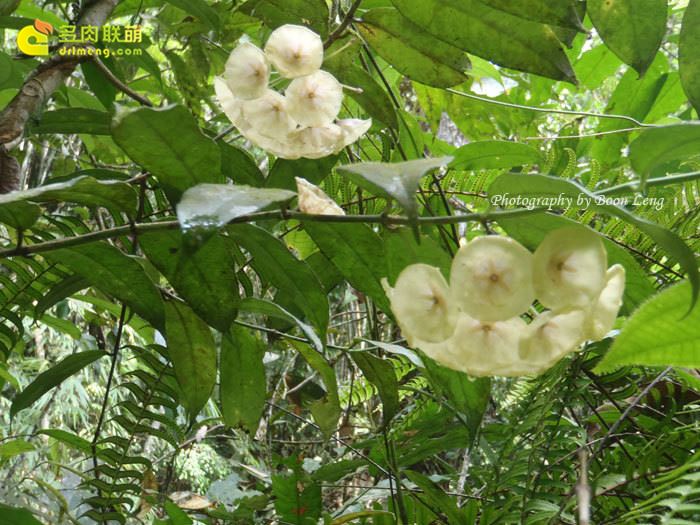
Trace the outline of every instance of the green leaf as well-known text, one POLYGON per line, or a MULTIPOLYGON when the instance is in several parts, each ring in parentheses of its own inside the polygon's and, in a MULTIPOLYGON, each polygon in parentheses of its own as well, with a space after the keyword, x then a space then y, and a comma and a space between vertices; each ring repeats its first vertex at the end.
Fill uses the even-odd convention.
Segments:
POLYGON ((583 27, 576 8, 578 0, 482 0, 482 2, 492 7, 525 19, 569 29, 582 30, 583 27))
POLYGON ((417 485, 423 492, 422 496, 430 503, 429 507, 445 514, 448 518, 450 523, 458 524, 459 523, 466 523, 464 512, 457 507, 456 500, 445 493, 443 489, 436 484, 426 476, 417 472, 408 470, 402 472, 409 480, 417 485))
POLYGON ((222 172, 224 176, 228 178, 235 184, 240 184, 257 187, 265 186, 265 178, 264 176, 249 153, 244 150, 220 140, 218 144, 221 150, 222 156, 222 172))
POLYGON ((631 66, 642 76, 655 57, 666 31, 667 9, 667 0, 587 0, 587 11, 596 29, 604 42, 622 61, 631 66))
POLYGON ((231 240, 216 234, 195 249, 189 246, 184 235, 180 231, 171 230, 148 233, 139 237, 140 244, 145 254, 157 269, 165 276, 176 291, 200 317, 214 327, 223 332, 227 331, 237 314, 239 298, 236 267, 234 259, 235 248, 231 240))
POLYGON ((483 378, 473 379, 463 373, 442 366, 423 354, 422 358, 425 365, 425 371, 428 378, 433 387, 444 396, 457 411, 464 415, 470 434, 470 442, 466 446, 471 446, 474 440, 490 398, 491 382, 490 378, 483 378))
POLYGON ((15 440, 6 441, 0 444, 0 458, 8 458, 28 452, 34 451, 36 447, 32 444, 22 439, 13 439, 15 440))
POLYGON ((468 58, 463 51, 447 43, 438 40, 418 26, 402 16, 394 8, 376 8, 363 14, 362 21, 357 26, 364 39, 381 57, 395 67, 399 71, 412 79, 425 84, 438 87, 450 87, 466 81, 464 71, 469 68, 468 58))
POLYGON ((41 208, 34 204, 22 201, 13 201, 14 192, 8 194, 0 195, 0 223, 8 225, 16 229, 26 229, 31 227, 38 219, 41 215, 41 208))
POLYGON ((46 253, 44 257, 55 263, 61 264, 83 277, 94 287, 124 302, 138 314, 159 329, 163 328, 164 316, 163 303, 159 292, 135 257, 125 255, 115 247, 105 242, 97 242, 69 248, 63 248, 46 253))
POLYGON ((406 227, 392 230, 386 230, 383 236, 385 255, 387 263, 387 277, 390 283, 394 284, 401 271, 411 264, 422 263, 437 267, 442 271, 445 278, 449 277, 452 261, 451 256, 440 243, 427 235, 423 235, 417 240, 406 227))
POLYGON ((584 206, 596 209, 609 215, 614 216, 634 226, 647 235, 680 264, 681 268, 686 272, 693 286, 691 308, 696 303, 700 288, 700 276, 693 252, 676 233, 661 226, 633 214, 624 208, 601 201, 601 197, 594 194, 572 181, 555 177, 535 175, 503 174, 493 181, 489 187, 489 193, 491 200, 497 195, 550 197, 556 199, 562 196, 571 197, 573 203, 577 203, 580 199, 585 201, 584 206))
POLYGON ((188 110, 181 106, 171 106, 162 109, 140 108, 131 110, 123 109, 118 112, 112 123, 112 134, 115 141, 131 159, 158 178, 171 199, 176 200, 179 195, 187 189, 201 183, 216 183, 223 182, 223 176, 221 172, 221 152, 218 145, 211 139, 205 136, 188 110))
POLYGON ((283 320, 297 325, 317 352, 322 354, 324 350, 324 344, 310 325, 303 322, 279 305, 265 300, 252 297, 247 297, 240 302, 240 310, 263 315, 283 320))
POLYGON ((652 298, 638 309, 627 321, 597 369, 603 371, 609 371, 624 365, 664 366, 668 365, 695 368, 700 366, 700 308, 696 307, 688 314, 687 305, 692 297, 690 282, 684 281, 668 288, 652 298))
POLYGON ((643 183, 653 171, 673 161, 685 161, 700 155, 700 124, 680 124, 644 130, 631 144, 629 154, 632 167, 640 176, 643 183))
POLYGON ((268 188, 257 188, 241 185, 205 184, 198 184, 185 192, 177 206, 177 215, 183 229, 220 227, 239 217, 248 215, 264 209, 274 204, 287 201, 295 197, 295 193, 287 190, 268 188))
POLYGON ((37 520, 29 510, 22 508, 13 507, 0 503, 0 513, 3 519, 3 525, 44 525, 37 520))
POLYGON ((277 517, 287 523, 297 525, 317 525, 322 509, 321 489, 320 485, 313 483, 306 483, 299 479, 297 475, 293 474, 288 476, 282 475, 272 475, 272 491, 275 497, 275 509, 277 517))
MULTIPOLYGON (((327 330, 329 311, 327 296, 322 289, 318 279, 308 265, 303 261, 298 260, 281 241, 263 229, 253 225, 235 225, 226 229, 229 235, 253 257, 250 263, 263 280, 272 284, 279 290, 283 297, 299 308, 323 336, 327 330)), ((279 296, 276 301, 281 301, 279 296)))
POLYGON ((38 376, 23 390, 14 397, 10 411, 11 418, 20 411, 30 406, 41 397, 50 390, 59 385, 66 379, 101 357, 106 356, 104 352, 95 350, 72 354, 38 376))
POLYGON ((218 29, 220 25, 220 20, 216 11, 203 0, 166 0, 166 2, 194 16, 214 29, 218 29))
POLYGON ((241 327, 236 326, 229 332, 223 336, 220 361, 220 395, 223 419, 226 424, 233 427, 242 426, 252 433, 256 432, 264 408, 267 395, 265 369, 263 362, 265 351, 265 344, 247 330, 241 327))
POLYGON ((124 212, 131 216, 135 216, 137 204, 137 195, 131 185, 120 181, 106 181, 98 180, 88 176, 80 176, 65 182, 50 184, 27 190, 0 195, 0 214, 4 208, 6 213, 16 216, 23 212, 14 208, 19 201, 29 201, 37 203, 56 202, 70 202, 87 206, 100 206, 110 209, 124 212))
MULTIPOLYGON (((624 295, 624 307, 625 311, 631 311, 653 294, 655 289, 645 272, 630 253, 606 237, 601 237, 607 251, 609 265, 620 264, 626 269, 626 281, 624 295)), ((497 223, 512 237, 529 249, 533 252, 549 232, 561 228, 578 224, 574 221, 562 216, 550 214, 540 214, 515 218, 500 218, 497 223)))
POLYGON ((11 14, 20 4, 21 0, 0 0, 0 16, 5 16, 11 14))
POLYGON ((416 193, 419 187, 420 179, 432 170, 436 169, 453 161, 452 157, 438 157, 394 163, 368 162, 343 165, 337 169, 345 174, 355 183, 374 193, 396 200, 404 209, 409 217, 415 218, 418 214, 418 207, 416 199, 416 193))
POLYGON ((313 184, 318 185, 330 174, 338 159, 337 154, 320 159, 308 159, 302 158, 293 160, 278 158, 273 165, 267 178, 264 185, 270 188, 281 188, 296 191, 296 185, 295 178, 302 174, 305 179, 313 184))
POLYGON ((540 75, 557 80, 575 81, 574 73, 557 37, 550 27, 545 25, 523 19, 493 8, 477 0, 423 0, 419 2, 412 0, 392 0, 393 4, 406 18, 430 33, 435 37, 480 57, 506 67, 540 75))
POLYGON ((193 525, 192 519, 188 516, 186 512, 170 500, 166 500, 164 504, 164 508, 168 516, 169 520, 168 525, 193 525))
POLYGON ((106 112, 82 108, 64 108, 51 111, 44 112, 38 120, 30 125, 29 132, 36 134, 79 134, 102 135, 110 135, 111 131, 110 127, 112 118, 110 114, 106 112))
POLYGON ((306 222, 303 227, 324 254, 355 289, 371 297, 377 306, 385 312, 390 312, 389 303, 381 284, 381 279, 387 276, 388 272, 386 262, 384 247, 382 241, 371 228, 363 224, 346 224, 340 223, 334 224, 318 222, 306 222))
MULTIPOLYGON (((48 436, 67 445, 75 450, 84 454, 92 454, 92 446, 90 441, 70 432, 64 430, 51 428, 49 429, 42 429, 37 433, 48 436)), ((98 457, 100 454, 98 448, 98 457)))
POLYGON ((540 164, 542 161, 542 157, 538 150, 526 144, 507 141, 492 140, 472 142, 458 148, 454 153, 454 158, 450 165, 453 169, 468 170, 499 169, 525 165, 540 164))
POLYGON ((239 8, 242 12, 263 20, 266 25, 273 29, 287 23, 307 25, 323 37, 327 36, 329 15, 328 7, 325 1, 321 0, 248 0, 239 8))
POLYGON ((683 88, 689 100, 698 113, 700 113, 700 33, 697 28, 700 27, 700 0, 690 0, 686 8, 680 32, 679 49, 679 72, 683 88))
POLYGON ((350 354, 353 360, 361 370, 366 379, 376 387, 383 406, 382 428, 386 428, 399 409, 398 383, 393 365, 388 361, 375 356, 367 352, 359 351, 355 351, 350 354))
POLYGON ((176 300, 171 300, 165 303, 166 335, 168 346, 168 354, 173 364, 176 378, 182 390, 183 398, 183 403, 187 409, 191 418, 195 417, 205 405, 209 398, 216 382, 217 364, 217 355, 216 346, 210 329, 186 304, 176 300))

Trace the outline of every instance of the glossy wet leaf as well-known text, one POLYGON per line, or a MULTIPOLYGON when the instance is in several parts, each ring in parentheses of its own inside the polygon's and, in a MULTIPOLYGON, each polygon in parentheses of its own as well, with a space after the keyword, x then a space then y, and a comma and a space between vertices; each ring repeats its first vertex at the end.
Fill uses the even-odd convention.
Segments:
POLYGON ((186 230, 193 228, 218 228, 239 217, 249 215, 267 208, 274 204, 282 203, 291 200, 296 194, 288 190, 269 188, 257 188, 240 185, 200 184, 187 190, 183 195, 177 206, 177 214, 182 228, 186 230))

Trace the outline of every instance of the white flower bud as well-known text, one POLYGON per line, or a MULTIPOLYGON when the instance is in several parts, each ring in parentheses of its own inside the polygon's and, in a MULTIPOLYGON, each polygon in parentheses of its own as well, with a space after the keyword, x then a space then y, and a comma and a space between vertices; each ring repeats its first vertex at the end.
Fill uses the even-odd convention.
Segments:
POLYGON ((338 126, 332 123, 324 126, 310 127, 301 129, 294 132, 290 135, 290 144, 300 152, 301 156, 312 159, 325 157, 334 153, 342 143, 343 137, 343 130, 338 126))
POLYGON ((287 101, 285 97, 274 90, 269 89, 259 98, 243 102, 243 116, 246 122, 258 132, 263 135, 283 141, 287 141, 287 136, 296 128, 297 124, 289 115, 287 108, 287 101))
POLYGON ((303 178, 295 177, 297 189, 299 210, 304 213, 323 215, 345 215, 344 210, 324 192, 319 187, 312 184, 303 178))
POLYGON ((233 94, 240 99, 253 99, 262 96, 267 89, 270 73, 270 69, 263 51, 250 42, 245 42, 238 45, 231 53, 226 63, 224 77, 227 84, 233 94))
POLYGON ((218 101, 224 112, 231 122, 242 132, 250 127, 243 117, 243 101, 235 97, 224 80, 220 77, 216 77, 214 81, 215 93, 218 101))
POLYGON ((355 142, 369 130, 372 124, 372 120, 370 119, 363 120, 359 119, 341 119, 336 122, 343 132, 342 145, 334 153, 338 153, 345 147, 355 142))
POLYGON ((265 54, 282 76, 286 78, 295 78, 316 72, 321 67, 323 60, 323 43, 319 35, 304 26, 287 24, 275 29, 270 36, 265 46, 265 54))
POLYGON ((473 318, 488 322, 504 320, 523 313, 530 307, 535 297, 532 282, 532 255, 528 250, 511 238, 499 236, 487 236, 474 239, 459 249, 452 263, 450 282, 451 293, 457 307, 473 318))
POLYGON ((574 308, 586 308, 599 296, 604 284, 607 265, 607 255, 602 240, 594 232, 582 227, 575 226, 558 229, 548 234, 534 253, 534 271, 533 276, 535 292, 538 300, 546 307, 555 310, 574 308))
POLYGON ((488 323, 474 319, 467 315, 460 313, 454 335, 448 342, 451 358, 455 360, 447 366, 454 369, 463 371, 473 376, 500 376, 519 375, 520 370, 512 368, 519 364, 518 350, 521 336, 527 329, 526 323, 518 317, 502 321, 488 323))
POLYGON ((622 305, 625 286, 625 270, 623 266, 616 264, 607 269, 605 285, 600 295, 593 305, 590 314, 587 324, 586 336, 593 340, 598 340, 603 338, 613 327, 619 311, 622 305))
POLYGON ((454 327, 448 296, 448 286, 439 269, 425 264, 414 264, 405 268, 398 277, 394 288, 390 287, 386 279, 382 279, 382 284, 391 303, 391 309, 409 344, 413 345, 414 339, 430 342, 441 342, 452 335, 454 327))
POLYGON ((523 338, 519 355, 531 374, 539 373, 549 368, 566 355, 574 351, 583 340, 586 315, 584 311, 576 309, 556 314, 550 310, 538 315, 528 327, 527 336, 523 338))
POLYGON ((288 102, 289 113, 301 126, 324 126, 332 123, 338 114, 341 108, 343 96, 342 86, 333 75, 325 71, 320 70, 309 75, 295 79, 289 85, 286 91, 288 102))

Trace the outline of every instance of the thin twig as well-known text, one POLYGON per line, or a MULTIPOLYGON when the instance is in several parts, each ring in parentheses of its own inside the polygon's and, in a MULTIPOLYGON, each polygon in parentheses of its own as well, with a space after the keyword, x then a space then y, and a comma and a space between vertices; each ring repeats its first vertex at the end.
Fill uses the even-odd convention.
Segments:
POLYGON ((104 63, 97 55, 93 55, 92 60, 96 67, 102 72, 106 79, 120 91, 141 104, 149 107, 153 107, 153 103, 145 97, 135 91, 119 79, 104 63))
POLYGON ((324 49, 328 49, 332 43, 342 36, 346 29, 351 24, 355 14, 360 5, 363 0, 355 0, 350 8, 339 25, 328 37, 324 44, 324 49))

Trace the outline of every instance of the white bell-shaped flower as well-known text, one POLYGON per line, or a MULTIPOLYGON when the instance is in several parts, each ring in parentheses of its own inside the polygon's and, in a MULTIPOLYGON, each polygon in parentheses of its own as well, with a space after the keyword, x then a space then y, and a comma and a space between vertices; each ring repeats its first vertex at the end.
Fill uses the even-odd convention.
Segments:
POLYGON ((287 88, 286 94, 290 116, 303 126, 317 127, 329 125, 337 116, 341 108, 343 96, 343 90, 341 85, 333 75, 323 70, 319 70, 309 75, 294 79, 287 88))
POLYGON ((324 52, 323 43, 319 35, 304 26, 287 24, 275 29, 271 34, 265 46, 265 53, 270 61, 284 78, 295 78, 316 72, 322 65, 324 52))
POLYGON ((449 347, 450 343, 450 339, 438 342, 429 342, 414 338, 411 346, 424 352, 427 356, 441 365, 452 369, 461 370, 460 368, 455 368, 456 358, 451 352, 449 347))
POLYGON ((360 119, 340 119, 335 122, 341 129, 343 133, 342 145, 334 152, 336 153, 340 152, 345 147, 359 140, 370 128, 373 120, 369 119, 364 120, 360 119))
POLYGON ((287 136, 296 128, 297 124, 290 116, 287 107, 287 101, 285 97, 274 90, 268 89, 262 96, 256 99, 245 101, 243 105, 243 116, 245 120, 252 127, 256 129, 260 134, 283 141, 287 141, 287 136))
POLYGON ((267 89, 270 72, 269 64, 262 50, 250 42, 243 42, 232 51, 226 63, 224 78, 232 93, 238 98, 246 100, 257 98, 263 95, 267 89))
POLYGON ((332 154, 342 145, 343 137, 343 132, 341 128, 335 124, 332 123, 327 125, 299 129, 290 135, 290 142, 295 148, 299 150, 302 156, 311 159, 324 157, 332 154))
POLYGON ((298 206, 300 211, 307 214, 330 215, 345 215, 344 210, 334 201, 319 187, 302 178, 295 177, 298 199, 298 206))
POLYGON ((518 364, 519 358, 518 353, 521 335, 527 331, 527 325, 523 320, 517 317, 502 321, 492 322, 483 322, 464 314, 459 314, 454 334, 448 342, 450 356, 454 361, 446 366, 454 369, 463 371, 473 376, 501 376, 518 375, 513 373, 513 366, 518 364))
POLYGON ((214 80, 215 93, 218 101, 224 112, 231 122, 241 131, 250 127, 245 120, 243 114, 243 103, 244 101, 234 96, 227 84, 221 77, 216 77, 214 80))
POLYGON ((534 270, 533 277, 536 297, 545 307, 555 310, 574 308, 587 308, 599 295, 604 285, 607 266, 607 255, 602 241, 598 235, 584 227, 568 227, 555 230, 546 236, 534 253, 534 270))
POLYGON ((532 282, 532 254, 516 241, 510 238, 496 235, 476 238, 459 249, 453 260, 450 281, 450 287, 456 306, 473 318, 488 322, 504 320, 523 313, 530 307, 535 297, 532 282))
POLYGON ((619 264, 615 264, 607 270, 604 288, 591 308, 587 324, 586 337, 595 340, 602 339, 613 327, 619 311, 622 305, 625 286, 625 268, 619 264))
POLYGON ((391 309, 409 345, 413 345, 414 339, 430 342, 440 342, 451 336, 454 329, 454 323, 448 297, 448 285, 438 268, 423 264, 414 264, 405 268, 398 276, 395 287, 391 288, 385 278, 381 281, 391 304, 391 309))
POLYGON ((584 331, 586 319, 584 310, 576 309, 565 312, 557 313, 550 311, 539 314, 528 327, 527 334, 522 340, 520 351, 521 360, 525 363, 529 374, 540 373, 553 365, 566 355, 574 351, 584 339, 584 331))

